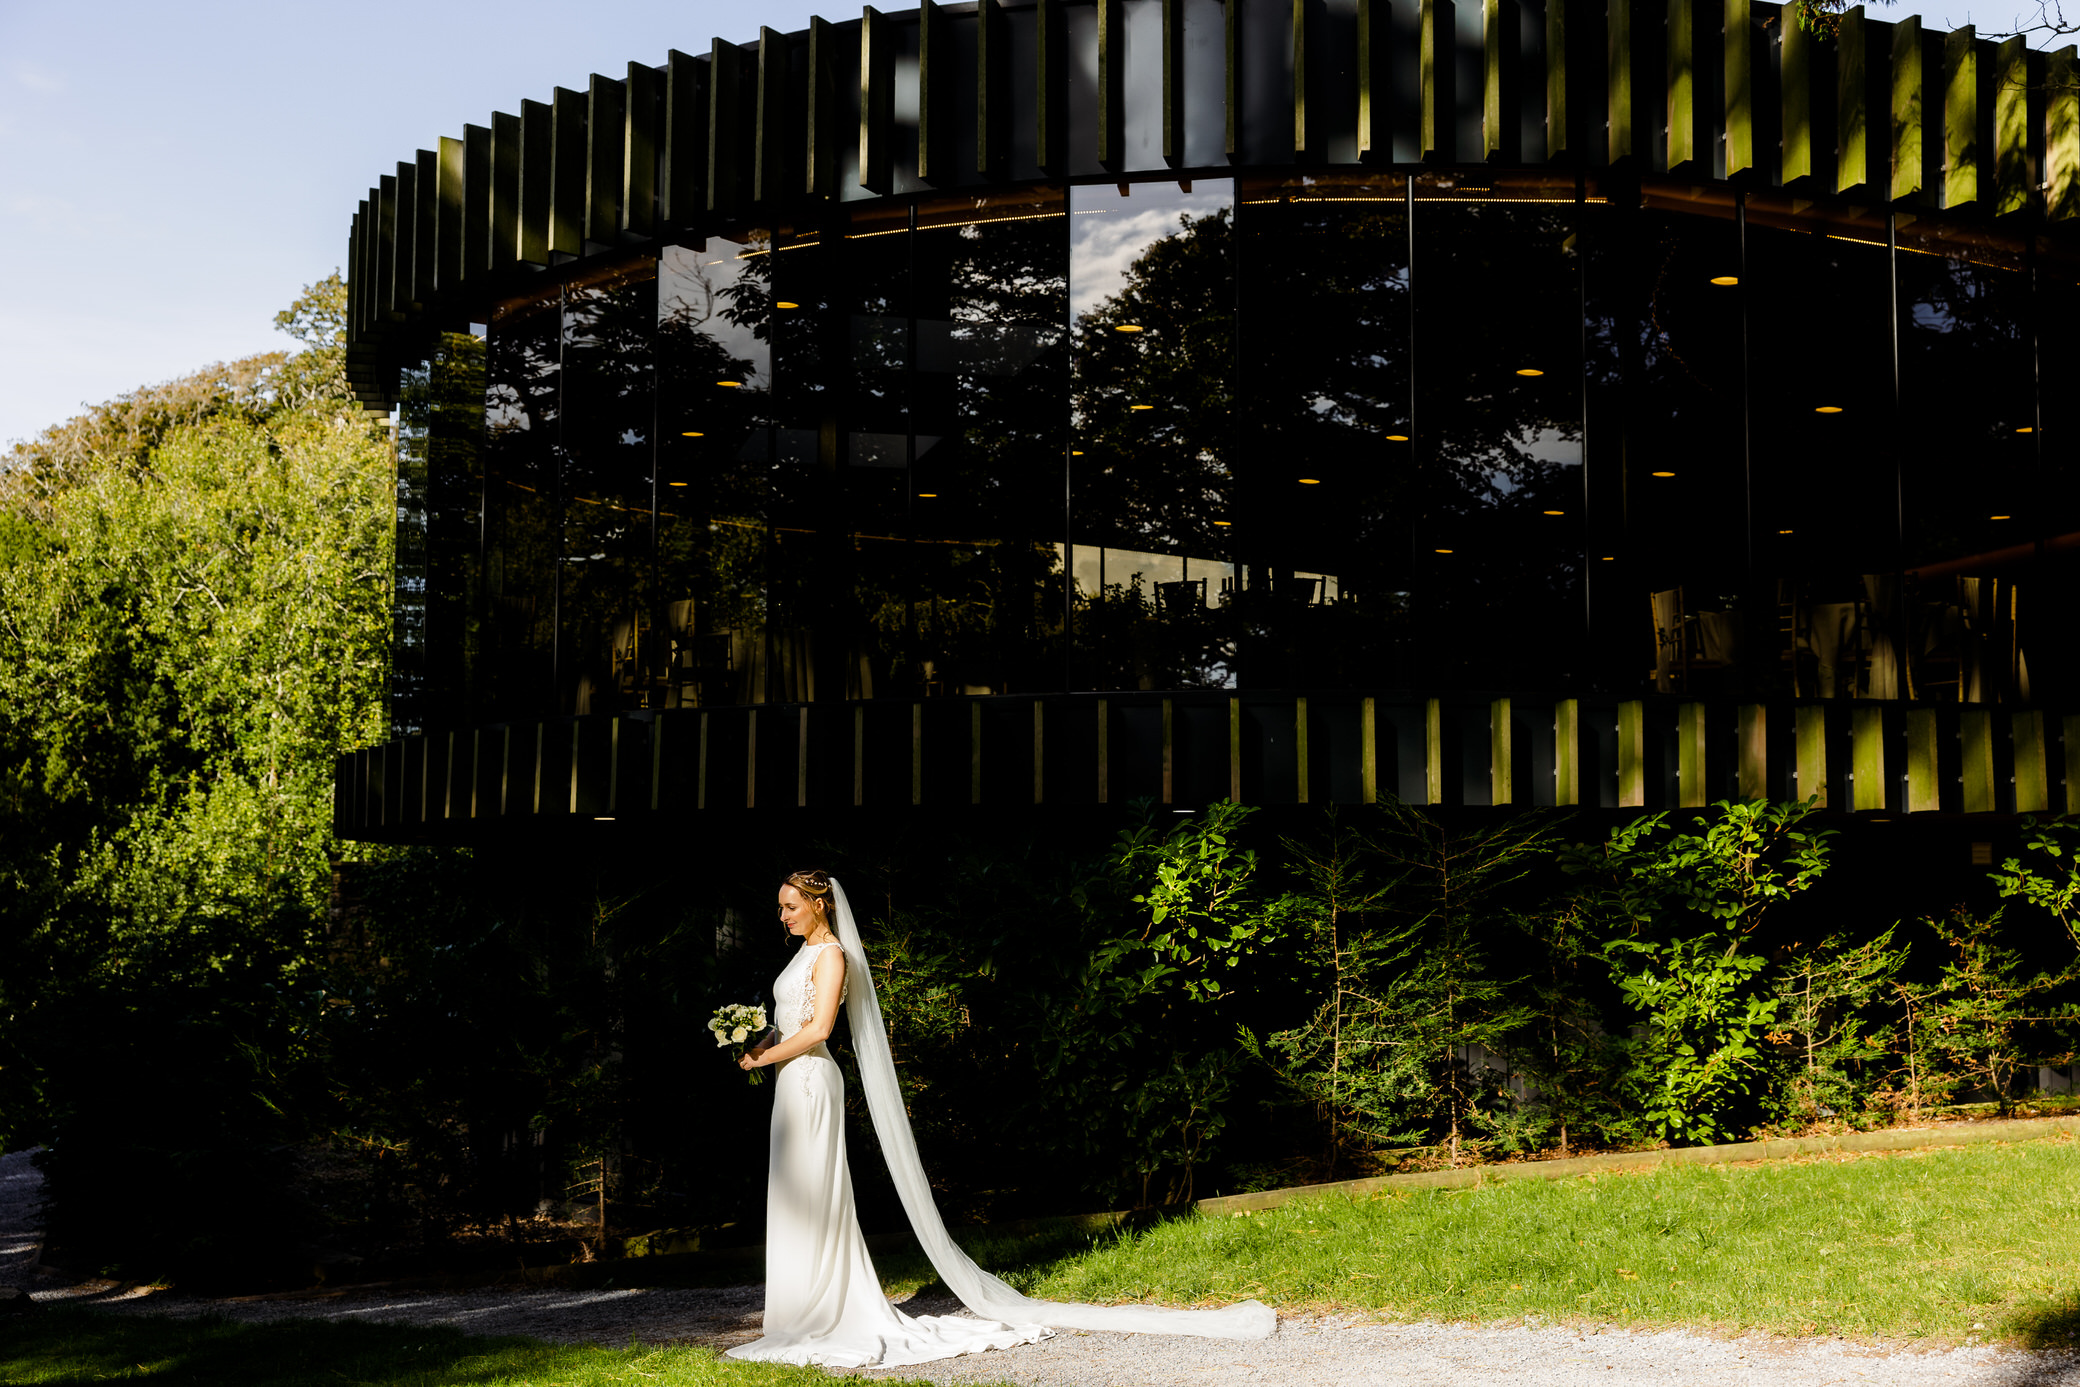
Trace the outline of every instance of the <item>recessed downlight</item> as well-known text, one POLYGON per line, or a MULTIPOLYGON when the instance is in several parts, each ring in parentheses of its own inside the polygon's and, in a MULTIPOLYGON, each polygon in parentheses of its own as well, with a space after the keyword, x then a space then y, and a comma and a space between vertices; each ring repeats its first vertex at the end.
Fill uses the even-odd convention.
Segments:
POLYGON ((776 301, 775 308, 785 310, 796 309, 800 307, 799 303, 791 301, 776 301))
POLYGON ((1217 519, 1212 521, 1213 526, 1226 527, 1232 526, 1233 521, 1217 519))
POLYGON ((733 380, 720 380, 715 383, 720 387, 729 388, 742 388, 743 381, 733 380))
POLYGON ((1563 510, 1549 509, 1543 511, 1543 514, 1549 516, 1561 516, 1565 514, 1563 510))
POLYGON ((1520 368, 1515 371, 1515 374, 1521 377, 1539 377, 1545 374, 1544 370, 1537 368, 1520 368))
POLYGON ((919 499, 936 499, 939 493, 927 493, 921 492, 916 494, 919 499))
POLYGON ((1433 552, 1446 555, 1453 554, 1455 551, 1449 548, 1436 548, 1433 552))
POLYGON ((1142 325, 1134 324, 1117 324, 1113 326, 1116 332, 1129 334, 1141 332, 1145 330, 1142 325))
POLYGON ((1651 475, 1657 478, 1673 478, 1676 474, 1672 471, 1654 471, 1651 475))
POLYGON ((681 436, 692 438, 702 437, 706 435, 701 431, 684 431, 681 436))
POLYGON ((1386 436, 1386 441, 1401 442, 1409 441, 1409 436, 1405 435, 1395 434, 1386 436))
POLYGON ((1153 410, 1155 406, 1148 404, 1133 404, 1128 407, 1133 411, 1144 411, 1153 410))
POLYGON ((1297 479, 1299 484, 1312 486, 1321 484, 1320 479, 1314 478, 1303 478, 1297 479))
POLYGON ((1712 277, 1709 282, 1716 286, 1733 286, 1739 283, 1739 277, 1731 274, 1712 277))
POLYGON ((1844 412, 1843 407, 1830 405, 1816 406, 1814 412, 1819 414, 1834 415, 1844 412))

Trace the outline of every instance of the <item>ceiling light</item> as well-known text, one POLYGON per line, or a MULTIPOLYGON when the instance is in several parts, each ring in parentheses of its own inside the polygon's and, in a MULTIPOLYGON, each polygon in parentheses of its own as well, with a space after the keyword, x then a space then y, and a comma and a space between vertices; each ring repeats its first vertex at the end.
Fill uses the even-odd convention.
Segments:
POLYGON ((681 481, 675 481, 668 483, 669 486, 676 487, 685 487, 689 485, 687 482, 681 481))
POLYGON ((774 307, 784 310, 799 308, 799 303, 790 301, 777 301, 774 307))
POLYGON ((1232 525, 1233 521, 1223 520, 1215 520, 1211 522, 1216 526, 1227 527, 1232 525))
POLYGON ((923 499, 937 499, 938 493, 917 493, 918 498, 923 499))
POLYGON ((719 387, 733 388, 740 388, 744 382, 733 380, 721 380, 716 382, 719 387))
POLYGON ((1306 485, 1320 485, 1320 479, 1310 478, 1299 478, 1299 484, 1306 485))
POLYGON ((1995 521, 2005 521, 2013 518, 2009 515, 1993 515, 1988 518, 1995 521))
POLYGON ((1738 277, 1733 275, 1722 275, 1713 277, 1708 281, 1714 286, 1733 286, 1739 283, 1738 277))
POLYGON ((1615 561, 1615 556, 1602 556, 1601 561, 1615 561))
POLYGON ((2019 434, 2030 434, 2034 432, 2033 426, 2020 426, 2014 431, 2019 434))
POLYGON ((1822 414, 1838 414, 1844 412, 1842 407, 1829 405, 1815 407, 1814 412, 1822 414))
POLYGON ((1408 435, 1386 435, 1386 441, 1403 442, 1409 441, 1408 435))
POLYGON ((1072 456, 1083 456, 1084 454, 1083 450, 1072 450, 1072 456))
POLYGON ((1676 475, 1673 471, 1654 471, 1651 475, 1658 478, 1670 478, 1676 475))
POLYGON ((1128 407, 1133 411, 1145 411, 1154 409, 1154 405, 1144 404, 1133 404, 1128 407))
POLYGON ((1144 327, 1137 324, 1119 324, 1114 327, 1115 332, 1126 333, 1138 333, 1144 331, 1144 327))
POLYGON ((1542 513, 1549 516, 1558 516, 1566 514, 1561 510, 1546 510, 1542 513))
POLYGON ((700 431, 686 431, 681 436, 692 438, 703 437, 704 433, 700 431))
POLYGON ((1794 533, 1794 531, 1790 529, 1783 529, 1776 532, 1782 535, 1789 535, 1794 533))
POLYGON ((1538 377, 1544 374, 1543 369, 1533 368, 1520 368, 1514 373, 1521 377, 1538 377))
POLYGON ((1454 550, 1447 548, 1439 548, 1434 550, 1435 553, 1448 555, 1454 553, 1454 550))

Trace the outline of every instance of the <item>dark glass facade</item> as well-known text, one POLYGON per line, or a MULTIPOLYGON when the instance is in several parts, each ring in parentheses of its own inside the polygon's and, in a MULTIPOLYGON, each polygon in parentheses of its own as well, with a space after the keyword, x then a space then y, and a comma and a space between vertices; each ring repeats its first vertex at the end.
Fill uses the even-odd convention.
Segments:
POLYGON ((831 205, 814 222, 744 226, 545 270, 482 312, 487 335, 442 334, 405 386, 400 442, 399 727, 419 731, 639 710, 1086 691, 1420 689, 2013 704, 2055 699, 2073 678, 2058 630, 2076 518, 2067 398, 2050 389, 2036 326, 2071 305, 2073 266, 2028 237, 1724 186, 1556 173, 1345 169, 1225 178, 1056 183, 831 205))

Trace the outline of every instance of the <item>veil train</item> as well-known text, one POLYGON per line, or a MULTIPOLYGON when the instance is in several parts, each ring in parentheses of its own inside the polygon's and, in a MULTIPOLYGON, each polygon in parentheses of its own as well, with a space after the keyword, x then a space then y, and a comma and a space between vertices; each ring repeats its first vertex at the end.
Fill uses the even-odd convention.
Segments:
POLYGON ((943 1282, 975 1315, 1011 1324, 1036 1324, 1067 1328, 1253 1340, 1268 1337, 1276 1327, 1276 1313, 1255 1299, 1215 1310, 1173 1309, 1138 1305, 1102 1306, 1032 1300, 978 1266, 948 1235, 923 1170, 898 1084, 871 974, 843 887, 833 878, 837 931, 848 965, 848 1010, 862 1089, 894 1183, 916 1237, 943 1282))

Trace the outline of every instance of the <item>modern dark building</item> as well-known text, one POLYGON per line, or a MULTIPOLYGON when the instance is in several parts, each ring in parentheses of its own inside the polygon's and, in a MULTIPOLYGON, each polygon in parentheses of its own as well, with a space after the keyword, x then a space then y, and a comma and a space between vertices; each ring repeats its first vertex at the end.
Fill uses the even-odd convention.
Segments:
POLYGON ((758 33, 519 102, 385 172, 351 223, 351 374, 368 408, 397 417, 399 527, 393 740, 342 759, 336 813, 348 838, 459 841, 542 821, 1120 803, 1371 801, 1669 808, 1764 794, 1877 818, 2064 812, 2080 789, 2080 62, 1852 8, 1828 34, 1760 0, 985 0, 758 33))

